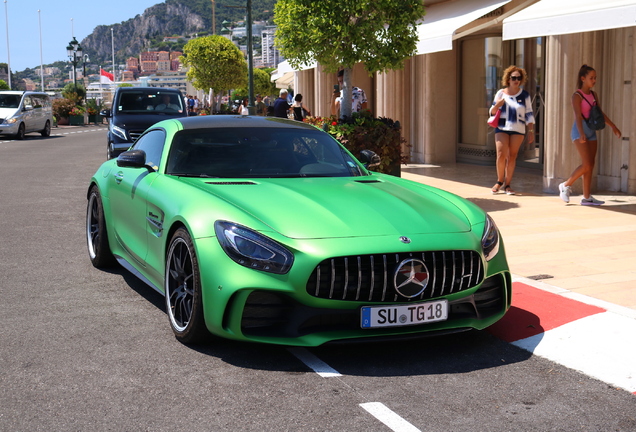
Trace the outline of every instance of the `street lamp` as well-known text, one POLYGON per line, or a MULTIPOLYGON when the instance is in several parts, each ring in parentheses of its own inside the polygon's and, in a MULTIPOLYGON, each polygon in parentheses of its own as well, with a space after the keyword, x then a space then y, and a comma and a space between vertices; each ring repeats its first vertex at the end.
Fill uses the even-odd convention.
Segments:
POLYGON ((83 57, 83 76, 84 86, 87 87, 88 87, 88 78, 86 74, 86 64, 91 61, 90 60, 88 54, 84 54, 83 57))
POLYGON ((83 54, 81 46, 74 36, 73 39, 69 44, 66 49, 67 49, 67 54, 73 66, 73 76, 74 88, 77 89, 76 71, 77 65, 82 58, 83 58, 83 54))
MULTIPOLYGON (((255 114, 254 97, 253 57, 253 49, 252 26, 252 0, 247 0, 246 7, 238 6, 226 6, 224 7, 233 8, 246 9, 247 15, 247 24, 246 28, 248 41, 247 40, 248 68, 248 108, 250 116, 255 114)), ((222 23, 225 25, 227 20, 222 23)))

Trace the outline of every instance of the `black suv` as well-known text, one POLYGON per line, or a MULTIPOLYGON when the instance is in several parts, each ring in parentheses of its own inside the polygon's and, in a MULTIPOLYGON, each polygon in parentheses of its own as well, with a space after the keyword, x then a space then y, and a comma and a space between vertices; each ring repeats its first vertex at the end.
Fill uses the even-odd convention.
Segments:
POLYGON ((135 87, 119 87, 116 91, 111 109, 104 110, 100 113, 109 120, 107 159, 115 158, 122 152, 127 150, 146 129, 158 122, 169 118, 184 117, 188 115, 183 96, 179 90, 167 88, 135 87))

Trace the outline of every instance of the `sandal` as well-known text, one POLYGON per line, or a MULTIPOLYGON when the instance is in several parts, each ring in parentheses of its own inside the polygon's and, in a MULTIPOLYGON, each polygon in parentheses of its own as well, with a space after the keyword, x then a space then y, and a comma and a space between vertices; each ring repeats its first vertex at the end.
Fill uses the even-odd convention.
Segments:
POLYGON ((504 188, 505 193, 508 195, 514 195, 517 193, 513 190, 512 190, 510 185, 506 185, 504 188))
POLYGON ((491 190, 493 194, 497 194, 500 190, 501 186, 503 186, 503 182, 497 181, 496 183, 491 190))

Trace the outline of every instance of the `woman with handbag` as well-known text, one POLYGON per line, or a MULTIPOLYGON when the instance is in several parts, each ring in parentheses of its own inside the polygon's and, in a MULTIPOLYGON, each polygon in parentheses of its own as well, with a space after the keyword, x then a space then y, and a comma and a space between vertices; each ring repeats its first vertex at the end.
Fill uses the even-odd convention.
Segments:
POLYGON ((497 92, 489 112, 492 117, 488 123, 495 128, 497 182, 492 189, 493 194, 498 193, 502 187, 507 195, 516 195, 511 186, 512 179, 514 172, 518 153, 526 135, 530 145, 534 142, 534 119, 530 94, 520 87, 527 81, 527 75, 524 69, 513 65, 504 70, 502 81, 503 88, 497 92))
POLYGON ((579 177, 583 177, 583 197, 580 205, 603 205, 604 201, 595 199, 591 194, 591 185, 598 144, 596 130, 602 130, 607 123, 613 130, 614 135, 620 139, 622 133, 602 111, 595 93, 592 89, 596 83, 597 76, 595 70, 586 64, 580 68, 578 75, 577 91, 572 96, 571 101, 575 117, 571 132, 571 139, 576 146, 582 160, 582 164, 578 166, 567 180, 559 185, 560 198, 566 203, 570 202, 571 186, 579 177))
POLYGON ((294 103, 292 104, 294 119, 298 121, 303 121, 303 119, 311 114, 308 108, 303 105, 302 100, 303 98, 301 94, 296 94, 294 98, 294 103))

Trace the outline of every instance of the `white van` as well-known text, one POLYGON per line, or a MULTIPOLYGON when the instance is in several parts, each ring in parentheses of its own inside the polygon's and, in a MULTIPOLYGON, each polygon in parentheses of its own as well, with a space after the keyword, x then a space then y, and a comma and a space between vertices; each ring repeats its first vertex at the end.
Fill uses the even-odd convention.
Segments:
POLYGON ((52 104, 49 97, 46 93, 26 91, 0 91, 0 135, 10 135, 19 140, 24 139, 26 133, 38 132, 44 137, 50 136, 51 131, 51 126, 53 121, 52 112, 52 104))

